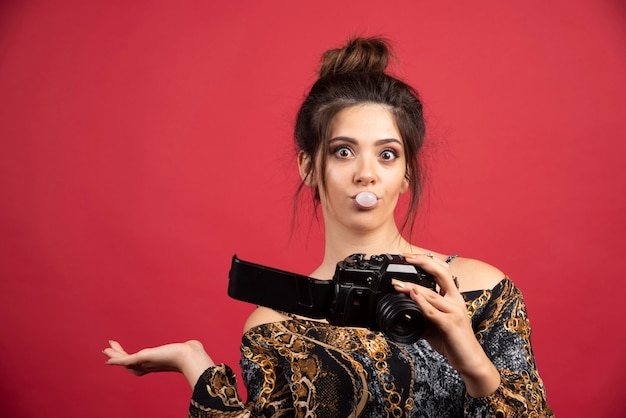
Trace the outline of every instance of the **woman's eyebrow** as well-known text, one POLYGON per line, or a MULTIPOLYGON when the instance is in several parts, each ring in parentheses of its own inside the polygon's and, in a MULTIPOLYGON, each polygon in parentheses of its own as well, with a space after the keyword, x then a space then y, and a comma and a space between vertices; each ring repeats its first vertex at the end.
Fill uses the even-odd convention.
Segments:
POLYGON ((329 144, 333 144, 335 142, 346 142, 355 145, 359 144, 358 143, 355 139, 348 137, 341 136, 337 137, 330 139, 329 144))
POLYGON ((375 144, 376 145, 383 145, 391 143, 397 143, 398 145, 402 145, 402 141, 399 140, 394 138, 388 138, 386 139, 381 139, 376 141, 375 144))

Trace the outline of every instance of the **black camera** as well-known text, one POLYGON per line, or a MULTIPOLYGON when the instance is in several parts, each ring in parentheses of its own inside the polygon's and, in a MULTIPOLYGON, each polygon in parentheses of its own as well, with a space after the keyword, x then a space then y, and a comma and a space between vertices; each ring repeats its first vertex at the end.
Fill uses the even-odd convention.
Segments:
POLYGON ((337 264, 333 280, 320 280, 244 261, 233 256, 229 279, 228 295, 233 298, 290 313, 318 319, 326 319, 332 325, 355 327, 364 327, 374 331, 381 331, 394 341, 404 343, 413 343, 419 339, 428 325, 428 321, 419 307, 408 295, 396 291, 391 283, 393 279, 414 283, 435 291, 436 283, 432 275, 406 261, 401 255, 385 254, 372 256, 367 260, 364 254, 353 254, 337 264))

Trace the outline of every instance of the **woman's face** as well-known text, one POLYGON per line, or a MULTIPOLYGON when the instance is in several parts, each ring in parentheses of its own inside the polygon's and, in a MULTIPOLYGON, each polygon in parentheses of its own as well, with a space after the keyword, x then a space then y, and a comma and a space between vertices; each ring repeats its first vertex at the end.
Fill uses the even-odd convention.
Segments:
POLYGON ((320 155, 319 158, 326 158, 325 187, 323 182, 315 181, 319 188, 322 207, 326 224, 344 227, 363 232, 386 226, 395 227, 394 212, 399 196, 407 190, 408 184, 406 177, 406 161, 403 141, 397 127, 394 115, 384 105, 368 104, 345 108, 335 116, 331 125, 328 155, 320 155), (361 192, 371 192, 377 197, 373 206, 364 207, 355 197, 361 192))

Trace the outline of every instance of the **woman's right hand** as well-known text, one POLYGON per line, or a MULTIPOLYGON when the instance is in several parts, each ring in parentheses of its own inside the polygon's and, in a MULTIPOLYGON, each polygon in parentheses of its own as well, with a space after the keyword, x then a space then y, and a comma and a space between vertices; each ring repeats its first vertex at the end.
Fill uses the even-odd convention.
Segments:
POLYGON ((193 340, 182 343, 173 343, 151 348, 146 348, 129 355, 118 342, 110 340, 108 347, 102 351, 109 358, 105 364, 122 366, 135 375, 140 376, 154 372, 179 372, 184 374, 191 387, 194 387, 198 379, 207 368, 216 365, 207 354, 199 341, 193 340))

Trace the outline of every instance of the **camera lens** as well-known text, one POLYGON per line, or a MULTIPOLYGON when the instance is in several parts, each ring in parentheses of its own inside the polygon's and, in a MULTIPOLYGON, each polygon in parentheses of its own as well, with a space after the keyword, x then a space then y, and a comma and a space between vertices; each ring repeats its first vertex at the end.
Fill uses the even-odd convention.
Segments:
POLYGON ((407 295, 399 293, 389 293, 381 298, 378 304, 376 313, 378 324, 382 332, 388 335, 393 341, 403 343, 412 343, 418 341, 426 328, 428 323, 426 318, 417 304, 407 295))

